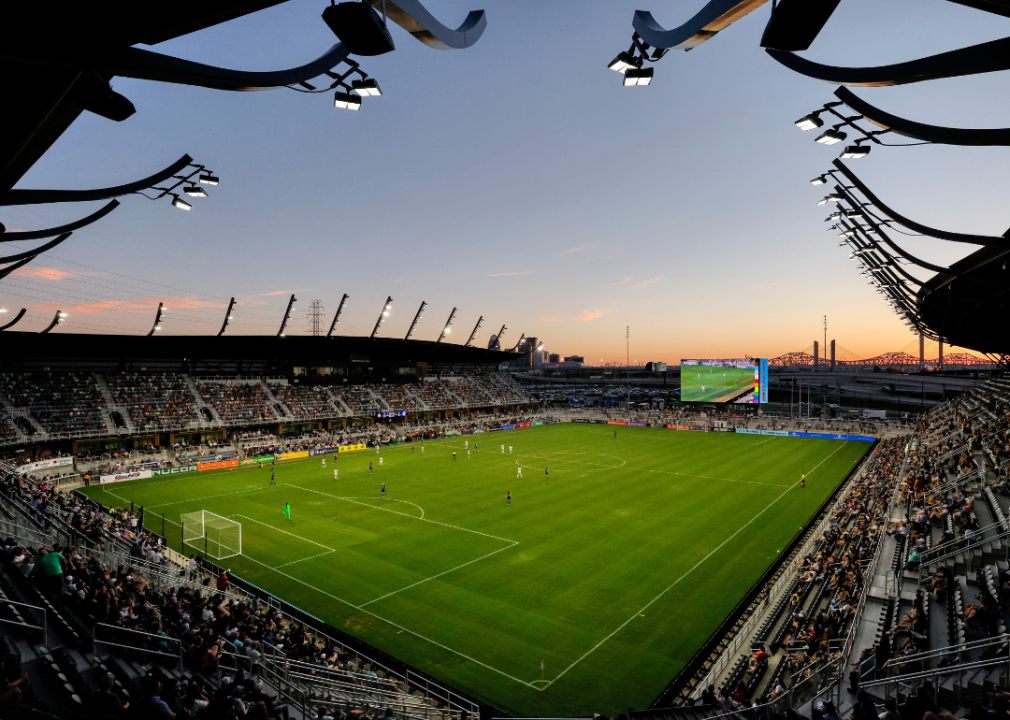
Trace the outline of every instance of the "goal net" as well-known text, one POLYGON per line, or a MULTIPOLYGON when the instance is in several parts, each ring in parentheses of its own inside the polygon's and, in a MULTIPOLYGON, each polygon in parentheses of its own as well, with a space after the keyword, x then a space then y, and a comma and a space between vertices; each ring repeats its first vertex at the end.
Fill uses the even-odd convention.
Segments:
POLYGON ((203 552, 208 556, 217 559, 223 559, 242 554, 242 528, 240 523, 204 510, 182 514, 183 543, 203 552))

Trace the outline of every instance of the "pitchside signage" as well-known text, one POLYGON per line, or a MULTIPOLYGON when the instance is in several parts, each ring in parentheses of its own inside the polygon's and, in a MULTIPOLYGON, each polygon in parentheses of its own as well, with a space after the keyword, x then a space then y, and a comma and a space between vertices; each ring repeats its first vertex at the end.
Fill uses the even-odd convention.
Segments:
POLYGON ((22 473, 29 472, 57 467, 61 467, 68 466, 73 464, 73 457, 59 457, 26 464, 18 467, 17 470, 22 473))
POLYGON ((136 471, 127 473, 123 473, 104 475, 100 476, 100 484, 115 483, 140 479, 144 479, 152 477, 152 471, 148 470, 136 471))
POLYGON ((174 475, 191 472, 195 472, 199 469, 197 464, 192 464, 183 466, 166 468, 154 470, 152 472, 152 476, 174 475))

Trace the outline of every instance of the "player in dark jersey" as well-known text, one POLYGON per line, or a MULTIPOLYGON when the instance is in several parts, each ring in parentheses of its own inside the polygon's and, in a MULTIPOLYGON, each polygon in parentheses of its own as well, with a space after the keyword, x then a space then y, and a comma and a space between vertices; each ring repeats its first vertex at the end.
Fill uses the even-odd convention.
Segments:
POLYGON ((511 494, 511 490, 507 491, 507 505, 510 506, 512 497, 511 494))
POLYGON ((385 483, 381 483, 381 489, 382 497, 385 498, 386 496, 386 488, 385 483))

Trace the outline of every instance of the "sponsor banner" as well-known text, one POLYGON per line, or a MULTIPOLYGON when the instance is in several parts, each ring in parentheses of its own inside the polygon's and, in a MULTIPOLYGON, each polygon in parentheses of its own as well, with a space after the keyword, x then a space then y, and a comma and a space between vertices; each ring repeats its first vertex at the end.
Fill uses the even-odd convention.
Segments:
POLYGON ((628 426, 633 427, 648 427, 648 423, 642 422, 630 422, 629 421, 628 426))
POLYGON ((517 429, 528 428, 532 426, 532 422, 526 422, 524 423, 519 423, 514 426, 517 429))
POLYGON ((514 425, 503 425, 501 428, 501 430, 510 430, 514 429, 514 425))
POLYGON ((235 467, 239 466, 239 462, 236 458, 231 460, 219 461, 202 463, 198 463, 198 471, 204 471, 235 467))
POLYGON ((764 431, 753 429, 739 428, 734 431, 738 434, 744 434, 761 435, 764 431))
POLYGON ((60 457, 39 461, 18 466, 17 470, 22 473, 31 472, 52 468, 68 466, 73 464, 73 457, 60 457))
POLYGON ((594 422, 593 420, 584 418, 575 418, 571 420, 571 422, 576 423, 590 423, 594 422))
POLYGON ((264 462, 272 462, 276 456, 272 455, 264 455, 251 457, 240 461, 239 465, 250 465, 259 463, 264 462))
POLYGON ((531 426, 541 426, 545 425, 545 421, 540 420, 536 421, 532 421, 531 426))
POLYGON ((875 436, 850 435, 844 434, 812 433, 794 432, 788 432, 789 437, 800 437, 822 439, 830 439, 852 441, 872 442, 876 440, 875 436))
POLYGON ((608 420, 605 424, 610 425, 627 426, 628 423, 626 421, 622 421, 608 420))
POLYGON ((309 456, 317 456, 331 454, 339 452, 339 446, 330 446, 330 447, 308 450, 309 456))
POLYGON ((683 424, 667 424, 666 427, 667 429, 684 430, 691 430, 690 426, 683 424))
POLYGON ((287 460, 300 459, 309 457, 309 451, 301 451, 285 453, 281 453, 276 455, 276 459, 282 461, 287 460))
POLYGON ((144 479, 152 477, 152 471, 148 470, 137 471, 126 473, 120 473, 100 476, 100 484, 115 483, 140 479, 144 479))
POLYGON ((172 475, 190 472, 195 472, 199 469, 197 464, 192 464, 181 466, 168 468, 158 469, 151 471, 153 477, 156 477, 164 475, 172 475))
POLYGON ((457 430, 446 431, 446 436, 449 437, 456 437, 461 435, 461 431, 457 430))
POLYGON ((363 450, 367 449, 367 444, 362 443, 362 444, 339 446, 339 453, 343 453, 347 452, 363 450))
POLYGON ((723 427, 714 427, 710 429, 713 431, 722 432, 733 432, 733 428, 723 427))

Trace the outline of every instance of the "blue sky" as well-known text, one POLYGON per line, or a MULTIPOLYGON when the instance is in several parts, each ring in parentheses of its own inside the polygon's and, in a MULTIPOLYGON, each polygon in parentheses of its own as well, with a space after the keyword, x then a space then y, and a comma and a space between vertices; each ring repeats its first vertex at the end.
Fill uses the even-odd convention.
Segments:
MULTIPOLYGON (((430 11, 452 27, 474 8, 487 9, 488 29, 473 49, 435 52, 393 26, 397 52, 360 61, 385 91, 357 113, 335 110, 330 95, 305 95, 286 90, 239 94, 116 78, 114 88, 134 101, 138 113, 121 124, 84 113, 18 187, 94 187, 143 177, 186 153, 213 168, 223 181, 188 213, 132 196, 112 215, 0 284, 0 305, 30 308, 24 329, 44 328, 56 307, 70 312, 64 331, 135 333, 149 330, 158 300, 168 305, 164 333, 216 333, 229 297, 238 296, 233 333, 275 333, 290 291, 301 300, 290 332, 305 332, 307 304, 318 298, 332 315, 342 292, 350 295, 341 332, 367 334, 388 294, 396 301, 381 334, 402 336, 422 299, 430 305, 414 336, 435 339, 453 306, 458 307, 455 339, 485 316, 480 342, 504 323, 513 342, 524 332, 544 339, 548 350, 610 361, 624 359, 624 326, 632 326, 632 359, 673 361, 695 356, 772 356, 809 347, 828 314, 829 336, 860 356, 900 348, 913 339, 839 249, 809 179, 826 169, 839 150, 818 145, 792 121, 832 99, 833 87, 792 74, 757 47, 771 7, 761 9, 690 53, 674 52, 658 64, 652 86, 627 89, 605 65, 629 43, 635 1, 427 0, 430 11)), ((881 148, 851 166, 885 201, 921 222, 960 231, 1002 234, 1010 225, 1002 149, 929 147, 881 148)), ((806 57, 839 65, 871 65, 902 61, 1004 36, 1010 21, 940 0, 844 1, 806 57)), ((323 53, 335 40, 320 18, 325 2, 294 1, 153 48, 179 57, 241 69, 277 69, 301 64, 323 53)), ((941 125, 985 127, 1007 126, 1010 83, 1005 73, 892 88, 856 89, 858 94, 888 111, 941 125)), ((90 206, 5 208, 2 219, 9 228, 40 228, 85 215, 90 206)), ((674 27, 702 6, 702 0, 655 2, 647 6, 665 26, 674 27)), ((950 262, 971 249, 909 238, 909 248, 937 262, 950 262)))

